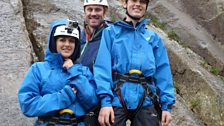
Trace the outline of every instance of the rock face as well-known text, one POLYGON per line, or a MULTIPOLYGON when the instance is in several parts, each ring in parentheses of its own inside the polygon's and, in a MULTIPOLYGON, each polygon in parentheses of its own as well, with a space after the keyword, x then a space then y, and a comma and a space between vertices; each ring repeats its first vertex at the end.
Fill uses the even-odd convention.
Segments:
MULTIPOLYGON (((224 94, 224 84, 222 80, 216 76, 212 75, 201 66, 203 59, 190 50, 184 48, 180 46, 177 42, 169 40, 164 32, 158 30, 153 27, 149 28, 158 33, 162 38, 168 50, 172 69, 173 76, 175 81, 175 88, 178 95, 176 96, 182 98, 182 104, 186 105, 188 109, 195 113, 196 117, 200 119, 205 125, 211 126, 215 125, 216 126, 222 126, 224 121, 223 115, 224 111, 224 99, 222 98, 224 94)), ((177 104, 174 109, 174 111, 182 106, 177 104)), ((176 119, 179 120, 181 119, 180 113, 178 113, 176 119)), ((187 115, 190 115, 189 111, 187 115)))
POLYGON ((1 109, 0 113, 1 119, 0 118, 1 125, 6 126, 20 125, 21 126, 24 124, 29 124, 29 121, 24 117, 20 111, 18 102, 17 97, 17 92, 24 75, 28 69, 32 60, 31 57, 31 45, 25 25, 23 14, 23 7, 21 1, 17 0, 10 1, 6 0, 2 0, 4 1, 0 1, 0 56, 0 94, 0 103, 1 109))
MULTIPOLYGON (((212 74, 201 65, 205 62, 220 69, 224 69, 224 49, 223 45, 224 39, 223 35, 224 29, 224 13, 224 0, 205 0, 207 1, 196 0, 192 1, 188 0, 164 0, 162 1, 152 0, 148 8, 148 12, 151 16, 155 17, 161 22, 165 23, 167 27, 164 31, 168 32, 173 28, 180 40, 178 43, 169 39, 165 33, 159 29, 149 25, 149 29, 153 30, 161 36, 168 50, 174 79, 177 101, 173 111, 173 120, 170 126, 224 126, 224 97, 224 82, 219 77, 212 74)), ((28 118, 23 115, 20 110, 17 98, 17 92, 25 74, 32 62, 42 61, 44 57, 44 52, 47 44, 47 40, 50 24, 54 19, 63 18, 77 19, 83 26, 83 2, 79 0, 68 0, 64 1, 54 0, 1 0, 0 3, 0 48, 1 46, 0 55, 0 103, 1 109, 0 113, 1 117, 0 119, 1 125, 8 126, 28 126, 33 125, 34 118, 28 118)), ((110 10, 108 19, 123 18, 125 11, 120 5, 118 0, 109 1, 110 6, 110 10)))
POLYGON ((192 16, 193 20, 194 19, 205 28, 206 28, 211 35, 212 35, 213 39, 218 41, 223 47, 224 45, 224 40, 223 36, 224 32, 224 1, 222 0, 203 1, 197 0, 193 1, 189 0, 180 0, 180 1, 183 5, 184 9, 188 14, 192 16))
MULTIPOLYGON (((175 85, 177 93, 183 98, 187 106, 187 108, 194 112, 196 116, 206 125, 215 125, 220 126, 224 125, 223 115, 224 111, 224 107, 222 95, 224 91, 223 81, 211 74, 206 70, 202 67, 205 62, 217 68, 221 71, 223 71, 224 57, 224 51, 223 44, 218 40, 222 40, 211 36, 219 36, 219 33, 216 33, 210 30, 211 23, 202 22, 202 18, 197 17, 203 17, 209 20, 218 21, 215 25, 211 27, 221 29, 223 29, 218 32, 223 32, 224 25, 220 21, 220 16, 223 17, 218 13, 223 13, 223 11, 217 11, 217 6, 223 8, 224 1, 203 1, 197 0, 193 1, 183 0, 169 0, 165 1, 154 1, 150 4, 149 8, 150 14, 154 16, 167 25, 166 33, 172 30, 175 31, 180 40, 180 44, 182 45, 182 49, 178 46, 172 42, 168 42, 165 38, 164 40, 170 53, 170 58, 175 85), (184 51, 186 46, 194 52, 184 51), (194 56, 193 52, 197 53, 200 57, 194 56), (221 27, 220 22, 222 25, 221 27)), ((223 36, 220 37, 223 39, 223 36)), ((220 75, 222 75, 220 71, 220 75)))
POLYGON ((34 1, 26 0, 22 0, 23 5, 24 9, 24 16, 26 23, 27 29, 29 33, 29 36, 33 45, 36 56, 39 61, 43 61, 44 57, 44 49, 46 48, 47 42, 48 33, 50 29, 50 24, 53 20, 61 18, 64 18, 75 19, 81 22, 83 18, 82 14, 83 8, 82 3, 78 0, 68 0, 64 1, 52 0, 42 0, 34 1))
MULTIPOLYGON (((222 20, 216 19, 219 23, 216 23, 216 26, 211 26, 211 23, 206 25, 202 21, 202 20, 192 18, 192 16, 201 16, 209 14, 214 16, 214 18, 218 14, 207 11, 208 8, 203 8, 197 5, 209 5, 212 3, 213 6, 219 6, 214 4, 214 2, 208 1, 203 1, 203 2, 199 0, 192 1, 178 0, 174 0, 158 1, 154 0, 150 5, 149 8, 149 12, 154 16, 160 20, 158 21, 165 23, 167 27, 166 31, 168 32, 172 30, 175 31, 175 32, 180 39, 180 43, 185 46, 191 49, 199 55, 204 58, 204 60, 221 71, 224 71, 224 46, 219 43, 221 42, 213 38, 212 35, 219 36, 220 32, 222 35, 224 30, 223 22, 223 18, 222 20), (220 29, 220 31, 216 34, 208 30, 214 29, 220 29), (201 10, 202 11, 194 10, 197 8, 201 10), (208 28, 209 27, 214 27, 212 28, 208 28), (222 24, 222 26, 218 25, 222 24)), ((215 11, 214 9, 210 8, 210 10, 215 11)), ((220 35, 220 37, 222 37, 223 38, 224 37, 220 35)), ((224 3, 224 1, 221 2, 224 3)), ((210 18, 212 17, 211 15, 210 18)))

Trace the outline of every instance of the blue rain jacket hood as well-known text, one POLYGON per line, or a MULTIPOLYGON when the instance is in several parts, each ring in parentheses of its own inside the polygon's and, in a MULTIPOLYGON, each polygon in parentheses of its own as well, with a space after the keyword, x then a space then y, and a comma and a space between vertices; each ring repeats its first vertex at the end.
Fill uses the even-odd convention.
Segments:
MULTIPOLYGON (((155 94, 156 92, 156 87, 158 87, 161 105, 163 110, 171 111, 170 106, 174 104, 175 100, 172 80, 172 76, 168 57, 166 49, 158 35, 154 32, 150 30, 146 27, 147 19, 144 19, 138 24, 136 28, 129 24, 123 21, 119 21, 114 24, 104 29, 99 50, 94 67, 94 76, 97 86, 97 94, 101 98, 101 107, 108 106, 118 106, 122 107, 116 93, 111 91, 116 83, 112 81, 112 71, 116 71, 122 74, 128 73, 129 70, 136 69, 142 71, 143 75, 147 77, 151 76, 155 78, 156 82, 148 85, 155 94)), ((139 103, 144 91, 143 87, 139 84, 134 84, 129 82, 125 82, 121 87, 122 95, 128 109, 136 109, 139 103)), ((147 97, 144 102, 143 106, 146 106, 152 104, 151 99, 147 97)))
MULTIPOLYGON (((98 99, 97 99, 95 91, 96 86, 92 74, 87 67, 85 67, 79 64, 75 64, 73 60, 74 65, 68 69, 64 69, 62 66, 64 63, 61 53, 53 52, 50 48, 46 48, 45 62, 37 62, 32 65, 29 69, 22 83, 18 92, 18 97, 20 105, 21 111, 22 109, 23 114, 29 117, 48 116, 53 116, 57 114, 59 110, 66 109, 71 109, 77 117, 84 115, 87 111, 98 103, 98 99), (76 94, 72 89, 73 86, 78 90, 76 94)), ((52 23, 48 41, 49 47, 52 46, 51 43, 56 41, 52 37, 56 26, 67 24, 67 20, 59 20, 52 23)), ((35 126, 46 125, 45 123, 40 123, 36 120, 35 126)), ((79 126, 83 126, 84 124, 80 122, 79 126)), ((77 55, 72 55, 75 57, 80 54, 77 53, 77 55)), ((77 58, 73 58, 74 61, 77 58)))
MULTIPOLYGON (((48 50, 49 51, 53 53, 57 53, 56 46, 56 40, 54 36, 54 35, 56 28, 57 27, 62 25, 66 25, 68 24, 68 20, 64 19, 61 19, 53 21, 51 26, 50 29, 51 32, 49 33, 48 44, 49 47, 48 48, 46 51, 46 54, 48 54, 48 50)), ((80 40, 76 39, 75 48, 75 50, 71 57, 72 61, 75 62, 80 55, 80 40)), ((80 32, 80 28, 78 27, 79 32, 80 32)), ((80 36, 79 37, 80 39, 80 36)))

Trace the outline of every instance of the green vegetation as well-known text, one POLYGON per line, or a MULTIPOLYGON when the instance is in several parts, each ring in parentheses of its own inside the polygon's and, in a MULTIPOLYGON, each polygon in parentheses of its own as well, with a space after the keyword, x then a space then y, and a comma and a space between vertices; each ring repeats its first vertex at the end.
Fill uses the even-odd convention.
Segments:
POLYGON ((221 78, 224 82, 224 77, 222 76, 221 77, 221 78))
POLYGON ((178 37, 175 30, 173 29, 166 34, 168 34, 168 38, 172 40, 178 41, 178 37))
MULTIPOLYGON (((163 30, 167 29, 166 28, 166 27, 165 23, 161 23, 157 20, 159 19, 153 18, 152 17, 151 22, 154 26, 159 28, 163 30)), ((167 33, 169 38, 169 39, 173 40, 178 41, 178 37, 175 30, 173 29, 167 33)))
MULTIPOLYGON (((211 73, 217 76, 220 74, 221 70, 221 69, 214 66, 209 65, 207 61, 205 61, 200 64, 211 73)), ((221 77, 221 79, 222 79, 222 78, 221 77)))
POLYGON ((186 43, 182 42, 178 43, 184 48, 188 48, 188 45, 186 43))
POLYGON ((174 80, 173 82, 174 88, 176 93, 179 94, 180 94, 180 87, 174 80))
POLYGON ((152 17, 151 20, 148 25, 150 24, 154 25, 154 26, 159 28, 163 30, 164 32, 165 30, 167 34, 169 39, 171 40, 175 40, 176 41, 184 48, 188 48, 188 45, 185 43, 180 41, 180 39, 176 33, 178 33, 174 30, 176 29, 173 29, 169 30, 166 25, 167 24, 159 22, 157 18, 153 17, 150 13, 145 14, 150 17, 152 17))
POLYGON ((162 23, 158 22, 158 21, 156 18, 152 18, 151 21, 154 26, 155 24, 155 26, 160 28, 160 29, 164 30, 166 26, 165 23, 162 23))
POLYGON ((209 71, 213 74, 217 76, 217 74, 218 76, 221 71, 219 68, 211 66, 210 70, 209 71))
POLYGON ((112 19, 109 19, 113 22, 115 22, 119 19, 117 19, 115 14, 114 13, 109 17, 112 19))
POLYGON ((195 109, 199 107, 201 103, 199 99, 195 98, 194 100, 193 98, 190 102, 191 107, 190 105, 191 109, 195 109))

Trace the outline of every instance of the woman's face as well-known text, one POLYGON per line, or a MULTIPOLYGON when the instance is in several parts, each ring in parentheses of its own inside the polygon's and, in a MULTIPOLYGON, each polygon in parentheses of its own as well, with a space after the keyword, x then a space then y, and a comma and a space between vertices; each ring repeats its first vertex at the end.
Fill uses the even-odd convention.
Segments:
POLYGON ((58 36, 56 39, 56 48, 58 53, 61 53, 63 58, 66 59, 70 58, 70 57, 73 53, 75 49, 75 43, 76 39, 74 37, 66 36, 58 36))

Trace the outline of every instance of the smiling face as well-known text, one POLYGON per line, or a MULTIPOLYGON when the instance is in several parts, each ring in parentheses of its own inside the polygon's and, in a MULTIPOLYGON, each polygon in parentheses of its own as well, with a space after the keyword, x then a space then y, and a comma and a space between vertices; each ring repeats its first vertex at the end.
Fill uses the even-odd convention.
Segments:
POLYGON ((105 10, 104 6, 100 5, 87 5, 89 6, 85 6, 84 10, 85 14, 85 21, 87 25, 88 23, 89 27, 94 28, 95 28, 99 27, 102 23, 104 19, 105 12, 104 8, 105 10))
POLYGON ((56 39, 56 48, 58 53, 61 53, 63 58, 66 59, 70 58, 73 53, 75 49, 75 43, 76 39, 74 37, 66 36, 58 36, 56 39))
POLYGON ((144 15, 146 11, 147 7, 147 0, 127 0, 127 2, 123 2, 123 7, 126 8, 128 13, 133 17, 138 18, 142 18, 144 15))

